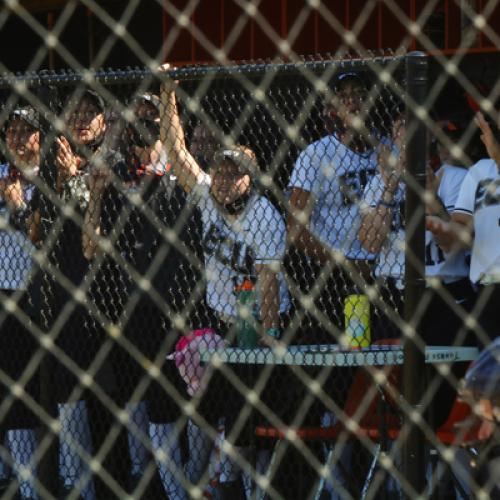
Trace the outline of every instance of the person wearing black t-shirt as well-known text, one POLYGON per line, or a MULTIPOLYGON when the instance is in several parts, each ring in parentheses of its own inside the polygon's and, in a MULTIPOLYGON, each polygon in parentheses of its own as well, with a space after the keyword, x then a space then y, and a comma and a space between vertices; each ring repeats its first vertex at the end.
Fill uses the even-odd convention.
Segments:
MULTIPOLYGON (((165 455, 167 460, 158 460, 158 468, 165 492, 172 498, 188 498, 179 478, 182 465, 176 422, 181 415, 179 397, 186 398, 185 386, 173 364, 165 362, 166 355, 172 351, 181 331, 192 329, 199 311, 197 302, 203 291, 197 291, 198 274, 196 268, 199 251, 196 247, 197 222, 169 171, 169 165, 162 151, 157 124, 148 113, 145 118, 140 118, 126 130, 126 173, 119 179, 108 169, 94 171, 91 181, 91 197, 85 220, 84 252, 89 259, 98 257, 97 234, 111 239, 119 255, 123 257, 135 277, 128 282, 129 287, 119 322, 129 346, 118 344, 113 357, 122 399, 136 425, 137 434, 129 433, 129 442, 133 455, 132 474, 141 477, 146 467, 146 451, 141 445, 138 434, 144 429, 144 419, 149 420, 149 434, 156 458, 161 450, 165 455), (161 375, 158 380, 153 380, 144 365, 159 367, 161 375), (168 241, 164 233, 168 229, 173 229, 177 237, 168 241), (133 206, 130 202, 132 196, 140 196, 141 202, 133 206), (185 324, 173 323, 173 317, 178 317, 185 324)), ((150 94, 140 97, 136 115, 140 116, 141 105, 156 101, 147 98, 150 94)))
MULTIPOLYGON (((111 413, 95 394, 95 387, 107 394, 113 393, 113 376, 105 355, 110 343, 104 337, 102 319, 89 311, 89 264, 83 253, 81 222, 89 201, 89 173, 97 164, 106 163, 113 168, 120 160, 116 152, 108 149, 104 144, 107 128, 103 99, 92 90, 79 90, 64 104, 64 115, 68 132, 67 137, 57 136, 54 164, 41 167, 40 176, 53 190, 52 194, 38 193, 34 216, 36 223, 30 231, 38 236, 40 245, 48 257, 42 264, 41 290, 39 300, 39 326, 53 337, 58 350, 51 360, 50 387, 57 405, 61 427, 59 461, 59 472, 63 497, 75 488, 83 499, 92 500, 105 494, 100 492, 105 486, 90 479, 88 457, 97 452, 113 422, 111 413), (91 377, 89 390, 81 381, 84 374, 91 377)), ((112 454, 108 453, 102 464, 112 476, 117 476, 111 469, 112 454)))

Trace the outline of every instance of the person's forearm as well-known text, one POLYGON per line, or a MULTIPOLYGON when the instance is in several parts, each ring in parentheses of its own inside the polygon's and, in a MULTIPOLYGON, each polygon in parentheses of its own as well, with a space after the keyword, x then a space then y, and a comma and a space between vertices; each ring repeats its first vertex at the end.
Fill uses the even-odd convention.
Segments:
POLYGON ((84 217, 84 222, 82 234, 82 242, 84 255, 87 260, 91 260, 95 255, 96 249, 98 245, 98 238, 100 235, 101 201, 99 196, 94 193, 90 196, 89 204, 84 217))
POLYGON ((358 238, 364 248, 368 251, 374 253, 379 252, 387 238, 391 230, 392 216, 392 212, 393 208, 383 205, 378 205, 363 216, 358 234, 358 238))
POLYGON ((35 210, 28 218, 26 223, 27 227, 27 234, 30 241, 35 245, 36 245, 40 242, 41 238, 40 232, 41 218, 39 210, 35 210))
POLYGON ((160 139, 165 149, 168 158, 172 165, 174 173, 177 178, 180 185, 188 192, 194 187, 197 181, 198 177, 202 171, 192 156, 187 149, 186 145, 184 132, 179 115, 175 91, 162 90, 161 95, 162 105, 161 112, 160 139))
POLYGON ((395 199, 396 184, 391 186, 386 186, 376 206, 371 209, 363 216, 358 234, 358 238, 364 248, 372 253, 376 253, 380 251, 388 236, 391 230, 393 215, 393 211, 398 209, 397 203, 395 199))
POLYGON ((174 90, 162 90, 161 95, 162 108, 160 128, 160 140, 165 146, 169 154, 175 154, 186 148, 184 131, 181 123, 177 105, 176 95, 174 90))
POLYGON ((290 217, 288 224, 288 240, 289 244, 294 246, 305 254, 319 263, 324 264, 330 260, 331 256, 330 250, 324 245, 303 225, 296 220, 290 217))
POLYGON ((457 251, 463 249, 469 248, 472 244, 473 238, 473 227, 471 223, 465 223, 460 220, 455 220, 452 214, 452 220, 446 221, 434 216, 426 216, 426 228, 433 233, 433 237, 438 246, 445 252, 457 251))

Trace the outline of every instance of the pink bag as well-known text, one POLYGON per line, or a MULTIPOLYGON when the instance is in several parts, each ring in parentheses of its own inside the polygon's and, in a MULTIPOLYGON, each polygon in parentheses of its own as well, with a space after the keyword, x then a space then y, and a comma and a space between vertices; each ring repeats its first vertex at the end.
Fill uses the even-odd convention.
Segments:
POLYGON ((201 388, 205 387, 204 383, 209 378, 204 376, 211 365, 210 364, 202 365, 200 362, 200 349, 225 348, 224 340, 211 328, 195 330, 184 336, 177 342, 174 352, 167 356, 167 359, 174 360, 181 376, 186 383, 188 393, 192 396, 201 388))

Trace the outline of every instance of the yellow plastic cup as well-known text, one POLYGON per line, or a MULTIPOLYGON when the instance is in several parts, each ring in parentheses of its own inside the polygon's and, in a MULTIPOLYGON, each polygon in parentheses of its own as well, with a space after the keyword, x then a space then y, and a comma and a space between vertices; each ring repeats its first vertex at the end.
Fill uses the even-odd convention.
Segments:
POLYGON ((349 295, 345 300, 344 312, 345 316, 345 333, 348 340, 348 344, 353 348, 369 347, 371 343, 370 308, 370 304, 367 295, 349 295))

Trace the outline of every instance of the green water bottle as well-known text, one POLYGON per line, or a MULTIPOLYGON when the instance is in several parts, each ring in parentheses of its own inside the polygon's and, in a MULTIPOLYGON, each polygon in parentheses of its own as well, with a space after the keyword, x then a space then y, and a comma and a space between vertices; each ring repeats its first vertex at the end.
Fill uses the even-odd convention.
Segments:
POLYGON ((250 280, 246 279, 240 284, 235 287, 235 293, 237 301, 237 310, 236 331, 237 345, 241 348, 251 348, 256 346, 258 342, 258 333, 256 327, 256 319, 253 314, 255 309, 256 298, 254 285, 250 280))

